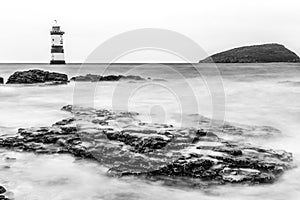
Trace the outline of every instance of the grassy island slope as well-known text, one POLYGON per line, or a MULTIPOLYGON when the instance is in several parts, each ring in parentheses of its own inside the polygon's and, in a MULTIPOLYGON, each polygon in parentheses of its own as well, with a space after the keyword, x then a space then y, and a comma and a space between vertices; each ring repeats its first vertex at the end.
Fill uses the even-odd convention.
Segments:
POLYGON ((220 63, 259 63, 282 62, 300 62, 299 56, 284 46, 280 44, 265 44, 261 45, 257 45, 235 48, 230 50, 215 54, 205 59, 200 61, 200 63, 207 63, 211 62, 220 63))

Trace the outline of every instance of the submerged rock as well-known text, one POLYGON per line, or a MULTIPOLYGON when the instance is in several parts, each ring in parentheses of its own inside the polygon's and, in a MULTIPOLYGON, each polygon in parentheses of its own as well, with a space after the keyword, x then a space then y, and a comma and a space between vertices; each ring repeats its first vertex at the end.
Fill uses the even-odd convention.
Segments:
POLYGON ((288 81, 280 81, 277 83, 281 84, 285 84, 291 86, 299 87, 300 85, 300 81, 292 81, 286 80, 288 81))
POLYGON ((55 84, 64 84, 68 82, 68 76, 65 74, 53 72, 46 71, 35 69, 31 70, 25 71, 20 71, 16 72, 8 78, 7 83, 8 84, 26 84, 45 83, 50 83, 48 82, 55 84))
POLYGON ((192 123, 193 121, 193 126, 197 127, 202 130, 207 132, 208 131, 212 130, 214 133, 219 134, 226 134, 232 136, 237 136, 253 138, 253 137, 258 138, 273 138, 281 136, 283 136, 281 131, 275 128, 270 126, 266 126, 248 125, 236 123, 231 123, 225 122, 220 124, 216 120, 212 120, 208 118, 201 115, 196 114, 192 114, 188 116, 188 121, 189 119, 192 123))
POLYGON ((129 112, 114 112, 107 110, 100 110, 88 108, 73 107, 69 105, 62 108, 62 110, 73 113, 74 117, 65 119, 56 123, 49 127, 18 129, 18 136, 0 138, 0 146, 19 151, 28 151, 38 153, 68 153, 77 157, 95 160, 109 168, 108 174, 116 176, 138 176, 155 181, 159 180, 166 184, 202 187, 210 185, 231 183, 250 184, 272 183, 277 180, 284 171, 292 168, 292 154, 285 151, 260 148, 252 145, 223 139, 215 133, 193 128, 175 128, 171 125, 140 122, 137 117, 139 113, 129 112))
POLYGON ((74 81, 90 82, 107 81, 112 81, 129 80, 136 80, 138 81, 145 80, 145 79, 139 76, 130 75, 126 76, 122 75, 113 75, 103 76, 91 74, 87 74, 83 76, 82 75, 73 77, 69 80, 74 81))

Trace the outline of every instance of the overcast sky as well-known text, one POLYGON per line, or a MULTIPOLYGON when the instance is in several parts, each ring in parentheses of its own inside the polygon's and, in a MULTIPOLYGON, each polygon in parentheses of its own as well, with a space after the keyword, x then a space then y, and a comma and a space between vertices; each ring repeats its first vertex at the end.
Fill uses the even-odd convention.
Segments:
MULTIPOLYGON (((66 58, 67 62, 83 62, 90 53, 99 45, 111 37, 120 33, 134 29, 143 28, 161 28, 176 31, 185 35, 196 42, 209 54, 244 45, 275 42, 283 44, 300 55, 300 0, 146 0, 86 0, 82 1, 70 0, 2 0, 1 4, 0 19, 1 24, 0 51, 0 62, 49 62, 50 56, 50 37, 49 30, 53 24, 53 20, 57 19, 65 32, 64 38, 66 58)), ((145 58, 142 54, 134 54, 126 57, 121 61, 177 61, 174 56, 157 54, 152 52, 152 57, 145 58)))

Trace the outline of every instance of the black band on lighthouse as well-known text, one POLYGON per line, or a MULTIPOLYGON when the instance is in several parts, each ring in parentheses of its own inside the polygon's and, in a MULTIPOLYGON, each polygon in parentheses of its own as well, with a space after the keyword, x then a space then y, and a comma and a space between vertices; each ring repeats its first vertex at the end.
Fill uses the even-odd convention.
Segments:
POLYGON ((64 56, 63 39, 64 32, 62 30, 61 32, 60 26, 56 25, 54 27, 53 25, 51 32, 50 30, 51 40, 51 57, 50 64, 65 64, 64 56))

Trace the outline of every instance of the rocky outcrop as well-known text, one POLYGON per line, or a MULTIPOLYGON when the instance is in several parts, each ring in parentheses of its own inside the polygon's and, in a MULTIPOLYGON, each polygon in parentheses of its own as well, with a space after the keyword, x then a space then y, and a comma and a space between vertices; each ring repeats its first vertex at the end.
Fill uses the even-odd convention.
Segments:
POLYGON ((49 127, 18 129, 18 136, 0 138, 0 147, 21 151, 50 154, 55 153, 68 153, 81 158, 96 160, 101 164, 109 168, 108 174, 115 176, 137 176, 155 181, 159 180, 166 184, 182 185, 192 187, 204 187, 229 183, 234 184, 252 184, 273 183, 287 170, 293 167, 292 160, 292 154, 282 150, 265 149, 248 144, 223 139, 217 134, 212 132, 194 128, 174 128, 172 125, 145 123, 137 119, 138 113, 130 112, 114 112, 107 110, 66 106, 61 109, 72 113, 73 117, 62 120, 49 127))
POLYGON ((0 186, 0 194, 2 194, 6 192, 6 189, 2 186, 0 186))
POLYGON ((264 44, 262 45, 258 45, 241 47, 232 49, 227 51, 215 54, 199 62, 202 63, 208 63, 212 62, 219 63, 258 63, 281 62, 300 62, 300 57, 290 50, 279 44, 264 44))
POLYGON ((4 82, 4 80, 1 76, 0 78, 0 84, 3 84, 4 82))
POLYGON ((138 81, 145 80, 145 79, 139 76, 130 75, 126 76, 122 75, 113 75, 103 76, 91 74, 87 74, 83 76, 82 75, 73 77, 69 80, 74 81, 96 82, 101 81, 112 81, 129 80, 133 80, 138 81))
POLYGON ((20 71, 16 72, 8 78, 7 83, 8 84, 26 84, 45 83, 60 84, 64 84, 68 82, 68 76, 65 74, 53 72, 46 71, 35 69, 31 70, 25 71, 20 71))
POLYGON ((4 195, 3 195, 6 191, 6 189, 2 186, 0 186, 0 200, 9 200, 9 198, 8 198, 4 195))

